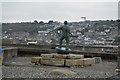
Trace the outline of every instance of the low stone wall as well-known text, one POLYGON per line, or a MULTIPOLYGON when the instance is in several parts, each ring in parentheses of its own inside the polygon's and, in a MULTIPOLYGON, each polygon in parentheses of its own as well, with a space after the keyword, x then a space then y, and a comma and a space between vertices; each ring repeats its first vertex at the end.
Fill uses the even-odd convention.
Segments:
POLYGON ((91 58, 84 58, 84 55, 80 55, 72 54, 65 55, 61 54, 63 55, 59 54, 41 54, 41 56, 37 57, 32 57, 31 62, 37 64, 37 65, 41 65, 56 66, 64 66, 68 67, 79 66, 83 67, 84 66, 89 66, 96 63, 100 63, 101 60, 99 60, 99 62, 94 60, 96 60, 96 58, 98 59, 102 59, 99 57, 91 58))
POLYGON ((0 53, 0 67, 2 65, 3 59, 3 53, 0 53))
POLYGON ((17 52, 18 52, 16 47, 11 47, 9 48, 2 48, 4 49, 3 60, 3 65, 4 63, 5 62, 15 57, 17 57, 17 52))
MULTIPOLYGON (((70 43, 70 48, 73 50, 88 51, 89 53, 89 51, 94 52, 104 52, 113 53, 117 53, 118 51, 118 46, 116 45, 87 45, 73 44, 75 45, 71 44, 70 43)), ((20 51, 25 51, 24 50, 24 48, 34 48, 45 49, 43 50, 47 49, 51 49, 52 48, 53 50, 52 46, 53 48, 53 44, 45 44, 33 45, 19 44, 3 44, 3 46, 7 46, 14 47, 23 48, 23 50, 21 48, 20 51)), ((54 45, 54 47, 57 46, 59 45, 54 45)), ((63 44, 63 46, 64 46, 64 45, 63 44)))
MULTIPOLYGON (((46 49, 36 48, 32 47, 34 48, 28 48, 30 47, 26 48, 22 47, 24 48, 18 48, 18 56, 32 56, 30 57, 35 56, 40 56, 41 54, 45 54, 48 53, 46 54, 56 53, 56 50, 54 49, 46 49)), ((94 51, 90 50, 92 51, 88 51, 74 50, 74 49, 70 52, 73 54, 82 54, 86 57, 100 57, 106 59, 117 59, 117 53, 101 52, 97 51, 94 51)))

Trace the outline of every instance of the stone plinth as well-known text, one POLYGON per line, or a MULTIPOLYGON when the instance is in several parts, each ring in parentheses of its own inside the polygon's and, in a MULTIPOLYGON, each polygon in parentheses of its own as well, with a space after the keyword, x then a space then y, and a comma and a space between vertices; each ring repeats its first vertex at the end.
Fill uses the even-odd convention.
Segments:
POLYGON ((31 61, 32 63, 44 65, 53 66, 64 66, 68 67, 79 66, 88 66, 96 63, 95 60, 97 58, 98 59, 102 59, 99 57, 89 58, 84 58, 84 55, 80 55, 70 54, 65 55, 67 54, 62 55, 64 54, 41 54, 41 57, 33 57, 31 61))
POLYGON ((32 57, 31 62, 36 64, 37 65, 41 63, 40 60, 41 62, 41 57, 32 57))
POLYGON ((84 57, 84 55, 79 55, 73 54, 69 54, 68 57, 68 59, 83 59, 84 57))
POLYGON ((57 58, 44 59, 42 57, 41 62, 41 64, 44 65, 57 66, 64 66, 64 59, 55 59, 57 58))
POLYGON ((52 56, 55 58, 62 59, 67 59, 68 55, 56 54, 52 56))
POLYGON ((48 59, 53 58, 53 54, 41 54, 42 59, 48 59))
POLYGON ((95 58, 85 58, 80 60, 83 60, 83 66, 87 66, 91 65, 95 63, 95 58))
POLYGON ((74 66, 82 66, 83 64, 83 60, 79 59, 66 59, 65 62, 65 66, 71 67, 74 66))

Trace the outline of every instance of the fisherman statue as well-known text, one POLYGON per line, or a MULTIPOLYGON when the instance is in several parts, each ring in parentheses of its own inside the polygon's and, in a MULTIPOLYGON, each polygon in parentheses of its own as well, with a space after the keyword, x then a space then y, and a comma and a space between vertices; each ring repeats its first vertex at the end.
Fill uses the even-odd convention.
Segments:
POLYGON ((58 31, 56 32, 61 31, 59 42, 59 46, 55 48, 59 55, 60 54, 67 54, 71 52, 71 49, 69 47, 69 38, 72 37, 77 37, 79 36, 75 36, 71 34, 70 29, 68 25, 68 22, 66 21, 64 21, 64 25, 61 26, 49 32, 58 31), (62 43, 65 38, 66 43, 66 47, 62 47, 62 43))

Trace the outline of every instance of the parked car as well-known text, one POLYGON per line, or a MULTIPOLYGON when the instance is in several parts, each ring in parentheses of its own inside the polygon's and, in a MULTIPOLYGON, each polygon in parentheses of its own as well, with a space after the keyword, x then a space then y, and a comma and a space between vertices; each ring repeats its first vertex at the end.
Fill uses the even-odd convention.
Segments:
POLYGON ((31 45, 29 44, 36 45, 37 44, 37 40, 36 42, 27 42, 27 45, 31 45))

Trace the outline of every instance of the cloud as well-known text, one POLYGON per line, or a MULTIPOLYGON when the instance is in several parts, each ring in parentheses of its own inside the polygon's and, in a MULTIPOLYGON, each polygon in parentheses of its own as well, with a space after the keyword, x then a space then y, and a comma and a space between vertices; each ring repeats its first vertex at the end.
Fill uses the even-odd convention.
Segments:
POLYGON ((0 0, 3 2, 118 2, 120 0, 0 0))
POLYGON ((51 19, 62 21, 64 20, 75 21, 79 21, 82 16, 86 16, 88 20, 89 19, 93 20, 96 19, 117 19, 118 11, 117 2, 3 2, 3 6, 2 4, 3 10, 3 22, 9 22, 26 21, 30 21, 35 19, 40 20, 49 21, 47 20, 51 19))

